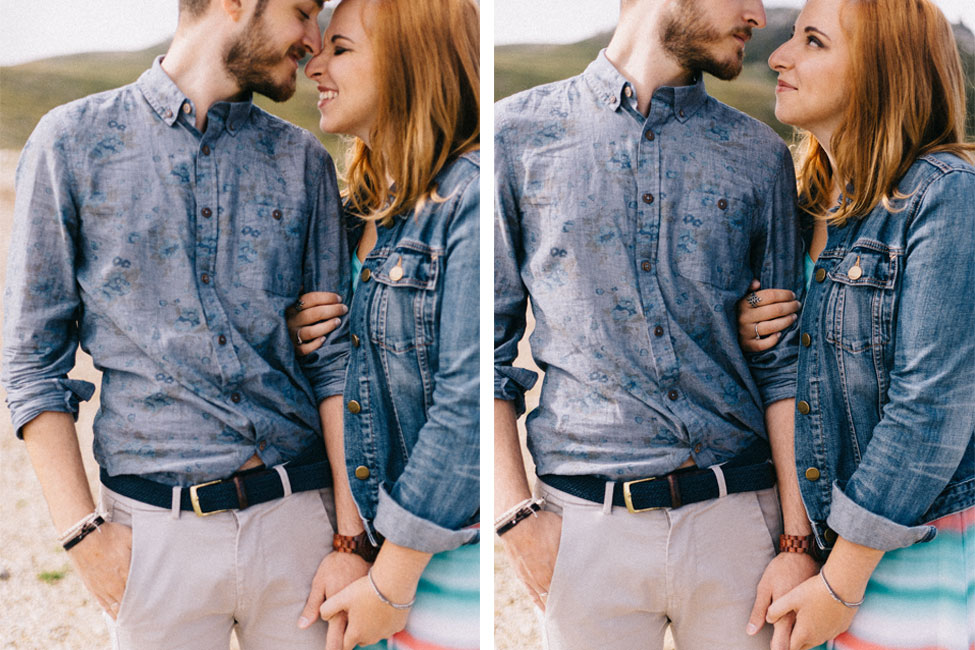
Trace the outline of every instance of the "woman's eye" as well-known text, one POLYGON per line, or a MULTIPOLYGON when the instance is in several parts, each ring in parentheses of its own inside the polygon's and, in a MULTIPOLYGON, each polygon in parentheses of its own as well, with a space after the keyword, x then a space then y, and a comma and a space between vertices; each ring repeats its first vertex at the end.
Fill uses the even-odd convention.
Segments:
POLYGON ((807 38, 807 44, 814 45, 819 48, 823 47, 822 43, 816 36, 809 35, 807 38))
POLYGON ((348 49, 346 48, 340 47, 336 47, 334 51, 334 55, 337 56, 348 51, 348 49))

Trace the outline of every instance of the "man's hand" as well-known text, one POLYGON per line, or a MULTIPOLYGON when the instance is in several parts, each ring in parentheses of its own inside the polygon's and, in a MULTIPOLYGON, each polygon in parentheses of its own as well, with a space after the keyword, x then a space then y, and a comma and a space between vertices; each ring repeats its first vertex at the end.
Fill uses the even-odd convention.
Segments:
MULTIPOLYGON (((769 563, 758 585, 755 603, 746 630, 751 635, 757 633, 765 623, 770 604, 816 574, 819 568, 818 564, 809 554, 784 552, 778 555, 769 563)), ((771 644, 771 650, 790 650, 790 638, 796 617, 790 612, 777 618, 773 625, 774 629, 771 644)))
MULTIPOLYGON (((337 594, 330 596, 320 608, 320 616, 329 622, 329 631, 327 639, 326 650, 351 650, 358 645, 368 645, 390 637, 404 628, 411 609, 397 609, 381 601, 366 576, 355 581, 337 594), (338 627, 343 628, 344 634, 333 634, 332 626, 337 619, 345 622, 338 627)), ((381 583, 376 585, 381 591, 385 588, 381 583)))
POLYGON ((553 512, 541 511, 534 516, 529 517, 517 524, 500 538, 522 582, 526 585, 535 604, 544 611, 559 548, 562 524, 562 518, 553 512))
MULTIPOLYGON (((330 598, 338 593, 348 585, 366 575, 370 565, 361 557, 353 553, 333 552, 325 556, 315 574, 309 596, 298 623, 299 628, 304 629, 313 624, 319 616, 319 609, 326 598, 330 598)), ((344 613, 330 620, 327 636, 326 649, 342 648, 341 643, 345 629, 346 618, 344 613)))
POLYGON ((97 600, 99 604, 113 619, 117 617, 126 586, 131 558, 132 534, 131 528, 125 525, 108 522, 103 524, 95 531, 89 534, 67 553, 87 588, 97 600))

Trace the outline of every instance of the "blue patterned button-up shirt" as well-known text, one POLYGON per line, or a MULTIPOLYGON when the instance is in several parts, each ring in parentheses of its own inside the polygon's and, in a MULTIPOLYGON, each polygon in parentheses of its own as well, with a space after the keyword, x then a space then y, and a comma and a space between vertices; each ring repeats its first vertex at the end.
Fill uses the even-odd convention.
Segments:
POLYGON ((536 323, 530 340, 533 357, 545 374, 538 407, 527 417, 528 443, 540 474, 592 474, 615 480, 665 474, 691 456, 700 467, 726 461, 757 438, 765 438, 764 406, 795 395, 796 332, 792 327, 773 350, 746 359, 737 342, 734 306, 755 276, 766 286, 801 291, 801 262, 795 204, 794 170, 787 147, 768 127, 706 95, 702 79, 692 86, 656 90, 646 119, 638 112, 634 89, 602 53, 580 76, 520 93, 499 103, 496 110, 495 397, 520 403, 536 375, 512 364, 525 327, 528 298, 536 323))
POLYGON ((273 117, 246 101, 217 103, 209 110, 205 134, 195 129, 196 109, 160 67, 160 58, 136 83, 60 106, 41 120, 23 151, 17 174, 17 196, 4 299, 3 380, 16 431, 43 411, 77 412, 78 403, 94 393, 90 383, 68 379, 79 341, 103 373, 100 410, 94 424, 94 453, 108 474, 136 474, 168 484, 186 485, 229 475, 255 453, 269 466, 288 460, 320 436, 317 400, 342 391, 347 353, 345 328, 299 366, 289 342, 282 311, 304 290, 338 290, 347 285, 348 255, 340 228, 340 208, 331 159, 312 134, 273 117))

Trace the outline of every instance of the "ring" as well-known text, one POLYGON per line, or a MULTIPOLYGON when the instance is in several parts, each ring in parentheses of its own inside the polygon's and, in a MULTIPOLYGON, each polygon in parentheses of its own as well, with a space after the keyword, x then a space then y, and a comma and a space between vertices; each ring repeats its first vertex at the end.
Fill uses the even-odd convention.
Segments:
POLYGON ((118 602, 113 602, 111 603, 110 604, 110 609, 114 611, 119 609, 120 605, 118 602))
POLYGON ((763 337, 759 334, 758 327, 758 323, 754 323, 755 333, 755 339, 760 341, 763 337))
POLYGON ((299 298, 294 305, 294 308, 296 312, 301 312, 304 307, 303 301, 299 298))
POLYGON ((747 301, 752 308, 758 307, 761 302, 761 298, 757 296, 756 292, 750 292, 747 297, 747 301))
POLYGON ((300 346, 304 344, 305 343, 301 338, 300 334, 300 330, 303 328, 299 326, 295 332, 295 342, 300 346))
POLYGON ((545 598, 549 595, 548 592, 540 592, 538 595, 539 597, 544 599, 545 598))

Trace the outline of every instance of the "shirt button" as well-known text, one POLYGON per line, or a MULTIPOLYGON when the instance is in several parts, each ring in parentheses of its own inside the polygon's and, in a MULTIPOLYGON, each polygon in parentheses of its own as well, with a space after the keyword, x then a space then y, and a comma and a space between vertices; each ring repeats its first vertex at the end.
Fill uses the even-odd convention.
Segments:
POLYGON ((364 282, 368 282, 371 277, 371 272, 369 268, 364 268, 361 272, 360 277, 360 281, 364 282))
POLYGON ((277 209, 276 209, 272 211, 272 216, 275 220, 279 220, 282 218, 282 214, 281 210, 277 209))
POLYGON ((173 116, 173 112, 172 111, 167 109, 165 113, 165 116, 167 119, 172 117, 173 116))
POLYGON ((695 445, 694 449, 694 453, 700 453, 703 449, 703 444, 699 443, 695 445))
POLYGON ((354 474, 357 479, 364 480, 368 479, 370 475, 370 472, 369 468, 363 465, 359 465, 354 471, 354 474))
POLYGON ((797 409, 800 414, 804 415, 809 414, 811 409, 809 403, 801 399, 797 404, 797 409))
POLYGON ((810 481, 816 481, 820 478, 821 474, 819 470, 814 467, 809 467, 805 472, 805 478, 810 481))
POLYGON ((683 118, 685 117, 685 113, 683 109, 680 109, 678 112, 679 117, 683 118))
POLYGON ((212 216, 212 212, 210 208, 206 207, 203 207, 201 211, 201 215, 206 218, 208 218, 212 216))
POLYGON ((210 276, 206 273, 201 274, 201 281, 205 284, 209 284, 210 280, 210 276))
POLYGON ((360 345, 360 341, 359 337, 355 334, 351 334, 351 340, 354 347, 358 348, 360 345))
POLYGON ((679 394, 677 390, 670 390, 668 393, 668 397, 671 401, 675 401, 679 398, 679 394))
POLYGON ((262 440, 258 446, 258 447, 260 451, 264 451, 265 450, 267 446, 267 442, 262 440))
POLYGON ((653 141, 655 137, 654 133, 652 131, 648 130, 645 134, 645 138, 649 141, 653 141))
POLYGON ((184 103, 182 107, 182 112, 183 110, 184 114, 188 114, 193 110, 188 102, 184 103))
POLYGON ((210 148, 208 145, 204 144, 202 148, 202 153, 207 157, 210 153, 210 148))
POLYGON ((726 200, 722 198, 718 201, 717 206, 718 204, 719 209, 724 210, 726 209, 728 204, 726 200))
POLYGON ((654 332, 655 336, 660 337, 664 334, 664 330, 662 326, 659 325, 654 328, 654 332))
POLYGON ((643 194, 642 199, 645 203, 650 204, 653 202, 654 198, 653 194, 648 192, 643 194))
POLYGON ((347 404, 347 410, 353 414, 357 414, 361 412, 361 407, 360 403, 355 400, 350 400, 347 404))
POLYGON ((832 544, 836 541, 837 537, 837 533, 833 530, 831 528, 827 528, 824 532, 824 537, 827 542, 832 544))
POLYGON ((651 263, 648 261, 643 261, 641 264, 641 269, 646 272, 649 272, 651 269, 651 263))
POLYGON ((801 344, 805 347, 809 347, 811 344, 811 336, 807 333, 803 333, 801 336, 801 344))
POLYGON ((823 268, 818 268, 815 273, 815 278, 817 282, 823 282, 826 276, 826 270, 823 268))
POLYGON ((219 335, 218 339, 218 343, 221 345, 225 345, 227 341, 225 335, 219 335))
POLYGON ((235 392, 231 394, 230 398, 232 402, 236 404, 240 402, 241 398, 240 394, 235 392))

